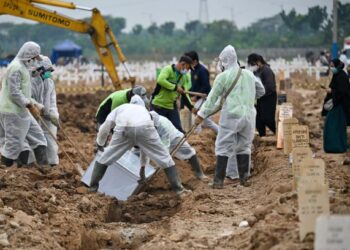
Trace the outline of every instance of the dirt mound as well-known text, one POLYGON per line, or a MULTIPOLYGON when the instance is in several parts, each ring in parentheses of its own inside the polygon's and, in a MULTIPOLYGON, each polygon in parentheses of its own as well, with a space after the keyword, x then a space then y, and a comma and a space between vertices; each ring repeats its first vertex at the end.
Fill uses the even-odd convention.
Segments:
MULTIPOLYGON (((60 151, 61 164, 50 171, 33 168, 16 168, 0 169, 0 248, 9 249, 174 249, 313 249, 313 235, 300 243, 298 236, 297 195, 292 190, 292 177, 287 158, 282 151, 275 148, 275 140, 273 136, 255 140, 252 158, 253 164, 251 186, 245 188, 227 181, 223 190, 211 190, 207 184, 199 181, 194 176, 188 162, 175 160, 184 185, 193 190, 192 194, 180 199, 171 192, 162 171, 144 192, 124 202, 99 194, 90 194, 81 182, 79 176, 65 155, 60 151), (247 221, 249 226, 243 227, 239 226, 242 221, 247 221)), ((309 125, 312 147, 316 156, 325 159, 327 167, 326 172, 330 185, 330 200, 332 213, 350 214, 350 169, 346 159, 349 155, 325 155, 322 150, 322 121, 320 111, 323 95, 320 91, 293 90, 288 93, 288 99, 294 103, 296 117, 303 123, 309 125)), ((94 115, 98 104, 108 93, 101 92, 96 94, 78 95, 58 95, 58 103, 64 130, 88 160, 92 160, 95 135, 94 115)), ((189 141, 195 147, 206 174, 212 177, 215 162, 214 149, 215 135, 210 131, 204 129, 201 134, 192 136, 189 141)), ((61 131, 58 136, 61 144, 76 164, 86 169, 87 165, 82 163, 78 156, 61 131)))

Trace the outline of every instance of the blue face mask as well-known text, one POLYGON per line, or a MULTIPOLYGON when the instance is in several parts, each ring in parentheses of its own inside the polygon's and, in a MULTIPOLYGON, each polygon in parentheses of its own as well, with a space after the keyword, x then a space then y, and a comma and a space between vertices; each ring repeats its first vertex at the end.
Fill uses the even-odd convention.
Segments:
POLYGON ((338 69, 334 67, 331 67, 330 69, 334 75, 335 74, 338 72, 338 69))
POLYGON ((51 78, 52 74, 51 71, 46 71, 43 76, 44 80, 45 79, 51 78))

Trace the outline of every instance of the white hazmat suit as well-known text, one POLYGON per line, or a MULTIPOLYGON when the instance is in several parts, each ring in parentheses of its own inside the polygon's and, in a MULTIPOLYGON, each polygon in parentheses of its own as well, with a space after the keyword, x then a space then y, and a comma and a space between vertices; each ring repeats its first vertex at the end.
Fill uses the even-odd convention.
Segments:
MULTIPOLYGON (((226 173, 226 177, 230 178, 231 180, 238 179, 239 179, 239 176, 237 164, 237 159, 236 154, 233 154, 229 159, 228 161, 226 173)), ((256 94, 257 98, 262 96, 263 90, 261 87, 262 86, 260 78, 257 78, 256 85, 256 94)), ((251 166, 251 157, 249 157, 249 167, 248 176, 250 176, 251 166)), ((249 147, 252 147, 252 143, 251 146, 249 147)))
MULTIPOLYGON (((177 130, 170 120, 169 120, 165 117, 160 115, 154 111, 151 111, 150 113, 152 117, 154 124, 164 146, 166 146, 169 150, 170 152, 174 149, 182 138, 183 138, 184 134, 177 130)), ((181 160, 188 160, 195 155, 196 155, 196 152, 193 147, 190 146, 187 141, 185 141, 176 153, 175 157, 181 160)))
POLYGON ((46 147, 47 143, 42 130, 36 121, 26 108, 28 105, 34 103, 31 99, 31 92, 30 71, 37 65, 35 58, 40 55, 40 46, 33 42, 26 42, 21 48, 15 58, 8 67, 2 82, 2 88, 0 94, 0 141, 2 161, 6 166, 11 166, 25 148, 25 141, 28 142, 31 148, 36 149, 37 160, 39 164, 46 164, 47 159, 44 156, 44 150, 46 154, 46 147))
MULTIPOLYGON (((155 127, 159 135, 164 146, 166 146, 171 153, 175 149, 184 136, 184 134, 177 130, 170 120, 165 117, 160 115, 154 111, 150 111, 155 127)), ((185 140, 183 143, 174 154, 175 157, 181 160, 189 160, 193 171, 198 179, 204 179, 206 178, 201 167, 194 148, 185 140)))
MULTIPOLYGON (((53 165, 59 165, 58 146, 54 138, 50 135, 53 134, 57 139, 57 128, 59 117, 57 106, 56 97, 55 85, 52 79, 40 75, 32 78, 32 98, 42 106, 43 112, 43 119, 50 131, 52 133, 50 134, 47 130, 43 124, 39 123, 43 129, 47 142, 47 152, 48 164, 53 165)), ((40 63, 41 67, 42 65, 46 71, 50 71, 53 67, 51 60, 46 56, 41 56, 42 60, 40 63)))
MULTIPOLYGON (((263 85, 254 75, 251 71, 242 69, 241 74, 236 84, 230 93, 228 94, 221 111, 219 125, 219 129, 215 145, 215 153, 218 158, 215 174, 213 187, 218 188, 223 188, 223 180, 225 176, 228 158, 236 154, 238 163, 238 168, 241 180, 246 179, 248 173, 249 161, 249 156, 251 153, 251 146, 254 136, 256 111, 254 106, 255 98, 262 96, 265 92, 263 85)), ((205 118, 214 113, 220 107, 220 100, 228 91, 239 71, 239 67, 236 52, 232 45, 227 45, 219 56, 219 64, 223 71, 216 78, 212 89, 206 101, 198 112, 198 116, 205 118)))
POLYGON ((90 184, 91 191, 97 191, 99 181, 102 179, 107 167, 116 161, 128 150, 135 146, 139 146, 141 153, 141 162, 143 162, 146 156, 157 163, 160 167, 164 169, 170 183, 174 191, 181 194, 184 190, 176 171, 175 164, 166 148, 162 144, 159 136, 154 126, 154 124, 148 111, 145 107, 145 105, 140 96, 136 95, 131 98, 130 104, 124 104, 115 109, 107 116, 106 120, 100 127, 97 137, 97 143, 100 147, 105 144, 111 129, 114 129, 113 135, 111 141, 95 164, 90 184))
POLYGON ((113 163, 121 157, 126 151, 131 149, 134 146, 138 146, 141 151, 141 159, 143 154, 147 155, 159 165, 164 168, 170 167, 174 165, 174 163, 167 150, 162 145, 158 134, 154 127, 150 114, 144 106, 142 99, 137 95, 132 98, 130 104, 124 104, 115 109, 107 116, 106 120, 100 128, 97 137, 97 144, 101 146, 105 144, 110 131, 114 129, 113 135, 110 144, 105 149, 98 162, 107 166, 113 163))
MULTIPOLYGON (((212 117, 207 117, 207 118, 203 120, 202 124, 198 125, 196 129, 195 130, 196 133, 200 133, 202 130, 202 128, 207 128, 212 130, 216 135, 218 132, 219 126, 210 118, 212 117)), ((194 108, 199 109, 202 104, 205 100, 202 98, 195 102, 194 108)))

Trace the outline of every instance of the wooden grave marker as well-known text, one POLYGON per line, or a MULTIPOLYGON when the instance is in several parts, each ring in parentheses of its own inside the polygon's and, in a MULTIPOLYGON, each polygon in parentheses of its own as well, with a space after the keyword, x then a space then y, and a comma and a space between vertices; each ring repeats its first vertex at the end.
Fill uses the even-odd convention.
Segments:
POLYGON ((315 182, 311 180, 306 180, 310 177, 301 177, 298 189, 298 212, 300 224, 299 225, 299 232, 300 240, 303 240, 308 233, 313 233, 315 230, 315 225, 317 217, 321 215, 329 215, 329 209, 328 184, 320 182, 315 182))
POLYGON ((325 164, 324 160, 320 159, 304 159, 300 164, 300 179, 303 181, 303 177, 307 177, 304 180, 313 182, 317 183, 318 182, 325 183, 325 164))
POLYGON ((289 118, 284 120, 283 121, 283 146, 284 154, 290 154, 292 150, 292 126, 297 125, 298 125, 298 120, 295 118, 289 118))
POLYGON ((316 250, 345 250, 350 249, 350 215, 332 215, 328 216, 322 215, 317 218, 316 225, 314 248, 316 250))
POLYGON ((294 148, 292 151, 292 162, 293 182, 293 186, 294 190, 296 190, 298 186, 298 184, 300 177, 301 173, 300 172, 300 166, 302 162, 306 159, 312 159, 312 152, 310 148, 294 148))
POLYGON ((283 121, 287 119, 289 119, 293 117, 293 105, 290 103, 283 103, 279 108, 278 120, 277 135, 277 147, 278 149, 282 149, 283 147, 283 121))
POLYGON ((295 125, 293 126, 292 127, 292 148, 309 148, 309 130, 308 126, 302 125, 295 125))

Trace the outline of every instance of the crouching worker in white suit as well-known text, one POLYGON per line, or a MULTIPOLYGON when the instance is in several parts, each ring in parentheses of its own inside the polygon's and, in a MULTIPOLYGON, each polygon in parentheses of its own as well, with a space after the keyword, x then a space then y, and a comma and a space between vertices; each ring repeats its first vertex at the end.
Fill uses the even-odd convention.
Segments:
MULTIPOLYGON (((178 130, 175 127, 166 117, 160 115, 154 111, 150 111, 155 127, 159 135, 164 146, 168 148, 170 152, 175 148, 184 135, 178 130)), ((193 171, 198 179, 202 180, 208 178, 204 174, 199 162, 195 149, 186 141, 182 145, 177 152, 175 153, 175 157, 181 160, 189 160, 193 171)))
POLYGON ((159 136, 155 128, 150 114, 146 108, 144 102, 137 94, 131 98, 130 104, 123 104, 111 112, 107 117, 105 121, 100 128, 97 137, 97 143, 100 150, 104 146, 111 129, 114 129, 112 138, 110 143, 103 151, 102 155, 96 162, 93 170, 90 185, 90 191, 97 191, 99 186, 99 181, 103 178, 108 166, 116 161, 127 151, 136 146, 140 147, 141 154, 140 159, 142 167, 147 156, 163 168, 173 191, 179 194, 187 191, 182 185, 176 170, 175 164, 166 148, 162 144, 159 136))

